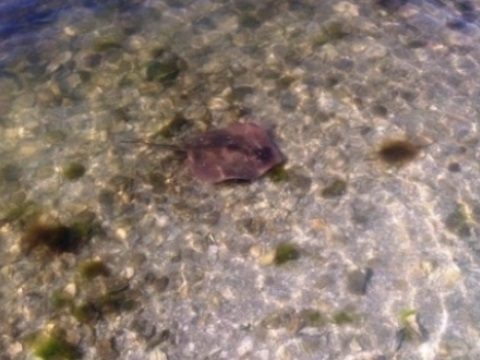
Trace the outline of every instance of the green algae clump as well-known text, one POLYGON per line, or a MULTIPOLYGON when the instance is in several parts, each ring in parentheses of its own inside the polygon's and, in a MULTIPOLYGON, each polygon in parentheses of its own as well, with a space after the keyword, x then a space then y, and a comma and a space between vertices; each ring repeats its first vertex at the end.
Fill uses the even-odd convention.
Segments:
POLYGON ((456 208, 447 216, 444 222, 445 225, 448 230, 453 233, 460 237, 468 237, 471 235, 472 231, 470 220, 468 214, 468 208, 467 210, 463 204, 457 204, 456 208))
POLYGON ((415 309, 407 308, 409 309, 405 309, 401 312, 399 317, 402 324, 406 324, 412 316, 416 316, 417 312, 415 309))
POLYGON ((60 290, 54 292, 51 297, 50 300, 52 307, 58 310, 71 307, 73 304, 74 300, 72 295, 64 291, 60 290))
POLYGON ((26 201, 19 204, 13 204, 8 207, 5 212, 0 217, 0 224, 14 222, 30 223, 36 218, 40 215, 41 211, 40 207, 35 203, 30 201, 26 201))
POLYGON ((282 164, 275 166, 271 169, 268 171, 267 175, 270 180, 275 183, 279 183, 283 182, 288 181, 289 178, 288 173, 282 164))
POLYGON ((192 122, 181 115, 177 114, 168 124, 161 128, 159 132, 156 134, 166 139, 171 139, 183 133, 192 127, 192 122))
POLYGON ((13 183, 18 182, 21 176, 21 169, 15 164, 7 164, 0 169, 0 183, 13 183))
POLYGON ((71 311, 72 316, 79 322, 84 324, 91 323, 95 322, 100 316, 100 312, 93 303, 87 301, 87 302, 74 306, 71 311))
POLYGON ((314 327, 318 328, 327 325, 328 321, 326 317, 319 311, 314 309, 304 309, 299 312, 299 317, 302 323, 302 327, 314 327))
POLYGON ((332 21, 322 27, 321 31, 314 39, 314 45, 319 47, 324 45, 344 38, 350 34, 343 22, 332 21))
POLYGON ((81 239, 73 229, 64 225, 49 223, 35 223, 29 227, 20 241, 20 246, 24 253, 28 254, 33 250, 38 249, 44 251, 55 253, 76 253, 80 246, 81 239))
POLYGON ((33 354, 39 358, 45 360, 72 360, 81 358, 82 353, 79 347, 67 341, 64 331, 58 330, 54 330, 49 334, 41 334, 34 337, 31 345, 30 343, 33 354))
POLYGON ((333 322, 338 325, 343 325, 347 324, 352 323, 356 320, 356 315, 347 311, 340 311, 333 315, 333 322))
POLYGON ((399 349, 404 341, 421 343, 427 339, 428 335, 427 331, 421 323, 417 311, 414 309, 406 309, 401 312, 399 319, 402 327, 399 331, 397 335, 399 343, 397 344, 399 349))
POLYGON ((85 174, 86 170, 86 168, 81 164, 77 162, 73 162, 64 166, 62 172, 65 179, 72 181, 80 178, 85 174))
POLYGON ((94 45, 94 51, 99 52, 99 53, 104 52, 115 49, 122 49, 122 45, 119 43, 113 40, 107 39, 100 41, 94 45))
POLYGON ((146 73, 146 77, 147 81, 155 81, 160 83, 164 85, 171 85, 176 79, 180 75, 181 69, 176 59, 172 58, 164 61, 158 61, 154 60, 149 63, 147 67, 146 73))
POLYGON ((345 194, 347 188, 347 184, 344 180, 338 179, 334 179, 333 182, 323 189, 321 193, 322 197, 327 198, 332 198, 339 197, 345 194))
POLYGON ((69 253, 78 253, 84 245, 86 245, 95 232, 99 229, 96 220, 95 214, 85 211, 77 215, 76 222, 69 226, 60 223, 52 220, 41 221, 37 219, 29 224, 24 233, 20 241, 20 247, 23 253, 28 255, 34 250, 41 255, 69 253))
POLYGON ((275 265, 281 265, 286 263, 287 262, 291 261, 296 260, 300 257, 300 253, 296 246, 292 244, 286 243, 282 244, 280 244, 275 250, 275 254, 274 261, 275 265))
POLYGON ((95 259, 97 260, 90 260, 85 262, 80 265, 79 270, 79 274, 82 279, 89 281, 95 278, 100 276, 107 277, 110 275, 110 271, 106 264, 103 261, 95 259))

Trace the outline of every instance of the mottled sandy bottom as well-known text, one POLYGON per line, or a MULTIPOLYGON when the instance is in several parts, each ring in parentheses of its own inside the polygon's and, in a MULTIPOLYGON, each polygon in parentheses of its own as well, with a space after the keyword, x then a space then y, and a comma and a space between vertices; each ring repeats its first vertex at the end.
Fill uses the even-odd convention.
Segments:
POLYGON ((478 118, 480 39, 477 16, 480 2, 428 1, 214 1, 151 0, 147 1, 110 1, 101 6, 74 0, 60 4, 53 1, 16 13, 26 26, 13 28, 0 9, 0 256, 0 348, 5 349, 2 359, 54 358, 59 352, 67 359, 408 359, 479 359, 480 289, 478 118), (209 185, 196 180, 177 154, 124 142, 135 138, 172 144, 211 128, 224 127, 239 119, 253 119, 272 131, 287 162, 255 182, 209 185))

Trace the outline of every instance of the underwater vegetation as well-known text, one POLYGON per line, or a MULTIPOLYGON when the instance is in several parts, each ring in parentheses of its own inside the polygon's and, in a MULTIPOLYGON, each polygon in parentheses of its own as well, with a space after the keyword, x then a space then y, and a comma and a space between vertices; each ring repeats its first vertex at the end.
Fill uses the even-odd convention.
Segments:
POLYGON ((279 183, 287 181, 289 179, 289 175, 282 163, 271 168, 268 172, 268 176, 270 180, 276 183, 279 183))
POLYGON ((85 212, 78 215, 77 221, 68 226, 54 221, 42 221, 36 220, 31 222, 27 227, 20 241, 20 247, 23 253, 27 255, 34 251, 42 255, 50 254, 73 253, 78 253, 84 245, 86 245, 98 226, 95 215, 89 212, 85 212))
POLYGON ((79 347, 69 342, 66 338, 65 331, 56 328, 48 332, 46 330, 45 333, 36 333, 29 336, 25 341, 35 356, 44 360, 68 360, 79 359, 82 357, 82 353, 79 347))
POLYGON ((72 181, 76 180, 80 178, 85 174, 86 170, 85 166, 81 164, 76 162, 71 162, 73 163, 66 164, 63 168, 63 176, 68 180, 72 181))
POLYGON ((100 259, 91 259, 80 263, 77 267, 75 277, 75 282, 77 291, 74 295, 63 289, 58 289, 52 292, 50 296, 50 303, 57 314, 68 314, 79 323, 92 325, 98 321, 104 321, 109 314, 116 314, 134 309, 137 303, 138 293, 130 288, 129 281, 115 275, 106 262, 100 259))
POLYGON ((344 310, 340 310, 342 311, 339 311, 333 315, 333 322, 337 325, 343 325, 355 322, 358 318, 358 315, 350 311, 344 310))
POLYGON ((469 213, 470 210, 463 204, 457 203, 453 211, 448 215, 444 221, 446 228, 451 232, 462 238, 465 237, 469 237, 472 233, 472 225, 469 213))
POLYGON ((157 134, 159 136, 165 139, 171 139, 183 133, 192 127, 193 123, 189 120, 184 117, 180 114, 177 114, 172 121, 162 128, 157 134))
POLYGON ((292 308, 284 308, 273 312, 261 320, 260 326, 266 329, 278 329, 282 328, 287 329, 293 332, 297 332, 304 328, 321 328, 331 324, 337 326, 346 326, 357 323, 361 320, 361 315, 357 314, 352 308, 346 307, 346 308, 335 311, 331 313, 325 313, 313 308, 306 308, 296 311, 292 308))
POLYGON ((287 243, 282 243, 284 244, 280 244, 275 250, 275 252, 274 263, 277 265, 281 265, 293 260, 297 260, 300 256, 300 253, 298 249, 295 245, 287 243))
POLYGON ((399 166, 411 161, 415 159, 419 155, 420 151, 419 146, 415 145, 410 142, 406 140, 387 140, 381 144, 377 152, 379 158, 384 162, 389 165, 399 166))
POLYGON ((80 303, 74 305, 71 310, 71 314, 79 323, 93 323, 98 320, 102 319, 109 314, 113 313, 117 314, 124 311, 129 311, 135 308, 137 302, 132 292, 126 291, 119 291, 117 292, 105 292, 94 298, 84 300, 80 303))
POLYGON ((26 253, 30 253, 32 249, 40 248, 57 253, 76 253, 80 245, 79 240, 80 240, 78 235, 72 228, 59 224, 37 223, 28 228, 21 240, 21 248, 26 253))
POLYGON ((448 170, 451 172, 458 173, 456 172, 461 172, 461 167, 459 163, 455 162, 448 164, 448 170))
POLYGON ((93 279, 99 276, 108 277, 110 274, 110 270, 106 264, 106 263, 98 259, 87 261, 80 265, 79 271, 81 278, 88 281, 93 279))
POLYGON ((336 178, 335 178, 323 189, 321 193, 322 197, 327 198, 332 198, 339 197, 345 194, 347 189, 347 184, 344 180, 336 178))
POLYGON ((322 26, 321 32, 315 37, 314 41, 314 45, 319 47, 332 42, 340 40, 348 36, 350 32, 349 31, 344 23, 336 21, 331 21, 333 22, 329 22, 322 26))
POLYGON ((301 256, 301 251, 295 244, 284 242, 279 244, 274 248, 258 258, 261 265, 272 265, 281 266, 292 261, 298 260, 301 256))
POLYGON ((420 321, 420 317, 416 309, 406 309, 401 312, 399 319, 401 328, 396 335, 396 343, 397 341, 396 349, 397 351, 403 346, 405 342, 409 342, 422 343, 427 339, 429 335, 427 330, 420 321))
POLYGON ((156 82, 160 83, 164 86, 168 86, 172 85, 181 73, 181 72, 187 68, 186 62, 175 54, 160 48, 153 55, 154 59, 149 62, 146 69, 146 80, 150 82, 156 82))
POLYGON ((20 178, 21 174, 21 170, 17 165, 13 164, 10 163, 5 165, 1 168, 0 169, 0 183, 12 183, 17 182, 20 178))

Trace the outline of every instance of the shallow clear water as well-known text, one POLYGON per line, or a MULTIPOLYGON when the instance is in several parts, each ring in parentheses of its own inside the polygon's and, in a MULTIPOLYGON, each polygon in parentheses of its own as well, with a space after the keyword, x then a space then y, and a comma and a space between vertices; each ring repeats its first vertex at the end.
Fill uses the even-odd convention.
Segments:
POLYGON ((26 359, 44 355, 56 344, 71 358, 110 359, 479 359, 479 225, 480 219, 478 147, 479 2, 432 1, 239 1, 134 0, 104 1, 45 1, 3 1, 0 5, 0 285, 1 348, 5 359, 26 359), (125 141, 140 139, 174 144, 207 129, 223 127, 238 119, 255 121, 271 130, 287 161, 283 167, 252 183, 203 184, 193 177, 178 154, 125 141), (382 146, 401 138, 420 153, 410 161, 389 164, 382 160, 382 146))

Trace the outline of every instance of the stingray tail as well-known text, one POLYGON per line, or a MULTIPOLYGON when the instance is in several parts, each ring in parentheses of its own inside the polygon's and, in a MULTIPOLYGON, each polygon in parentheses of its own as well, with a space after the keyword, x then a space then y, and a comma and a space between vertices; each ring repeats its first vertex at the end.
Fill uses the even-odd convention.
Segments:
POLYGON ((142 144, 142 145, 158 147, 164 149, 179 152, 185 152, 185 149, 178 145, 173 144, 159 143, 155 143, 137 139, 135 140, 125 140, 121 141, 122 143, 135 144, 142 144))

